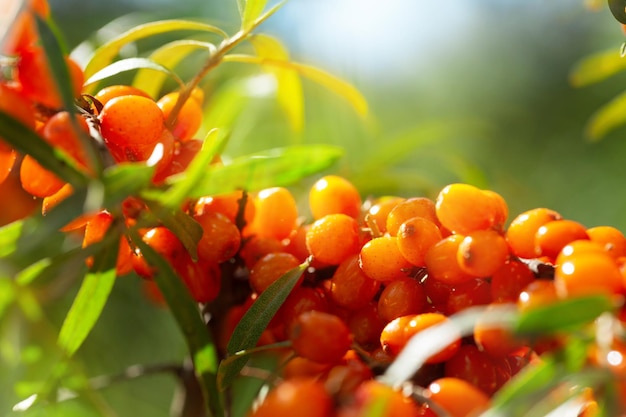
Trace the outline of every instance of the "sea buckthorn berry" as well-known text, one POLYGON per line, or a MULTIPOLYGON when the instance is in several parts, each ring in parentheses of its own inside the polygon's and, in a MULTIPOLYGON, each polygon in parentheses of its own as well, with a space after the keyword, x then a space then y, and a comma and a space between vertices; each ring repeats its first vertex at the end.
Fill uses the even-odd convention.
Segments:
POLYGON ((59 178, 54 174, 41 166, 34 158, 29 155, 25 155, 20 166, 20 178, 23 189, 34 196, 42 198, 50 196, 56 193, 64 186, 65 182, 59 178))
POLYGON ((329 294, 332 301, 338 306, 352 310, 364 307, 372 300, 377 293, 380 287, 380 282, 371 278, 364 274, 359 266, 358 255, 354 254, 347 257, 338 267, 330 280, 330 287, 329 294))
MULTIPOLYGON (((171 129, 175 137, 184 142, 191 139, 197 132, 201 125, 203 116, 203 111, 200 103, 196 100, 190 97, 182 106, 171 129)), ((158 99, 157 104, 161 109, 166 120, 168 119, 179 98, 180 93, 176 92, 172 92, 165 95, 158 99)))
POLYGON ((25 218, 33 212, 33 210, 39 206, 40 202, 39 200, 35 199, 22 188, 19 179, 17 175, 10 175, 2 182, 0 182, 0 195, 12 203, 10 204, 5 204, 0 212, 0 226, 2 226, 17 220, 25 218))
POLYGON ((41 211, 42 215, 45 216, 55 207, 61 202, 73 194, 73 188, 70 183, 66 183, 60 190, 53 194, 47 197, 43 198, 42 202, 41 211))
POLYGON ((517 303, 518 309, 522 312, 530 310, 538 307, 550 305, 558 300, 558 298, 554 281, 550 280, 539 279, 528 284, 520 294, 517 303))
MULTIPOLYGON (((177 259, 181 259, 187 252, 182 243, 175 234, 164 226, 159 226, 148 229, 142 236, 142 240, 174 267, 177 259)), ((133 258, 133 265, 137 274, 145 278, 150 279, 154 273, 154 269, 145 263, 145 261, 138 251, 133 258)))
POLYGON ((426 294, 420 282, 415 279, 407 277, 402 277, 387 284, 380 295, 378 302, 378 312, 381 317, 386 323, 398 317, 403 316, 422 313, 425 308, 427 303, 426 294))
MULTIPOLYGON (((232 192, 213 196, 205 196, 198 199, 193 208, 194 215, 202 215, 206 212, 219 212, 227 216, 233 223, 237 223, 237 216, 244 199, 244 192, 240 190, 232 192)), ((246 223, 250 223, 253 219, 255 212, 254 202, 252 196, 246 195, 243 218, 246 223)))
POLYGON ((355 218, 359 216, 362 202, 361 197, 356 187, 349 181, 342 177, 334 175, 327 175, 316 181, 309 192, 309 208, 314 219, 319 219, 329 214, 335 214, 340 213, 355 218))
POLYGON ((303 224, 298 226, 292 231, 290 235, 287 239, 282 241, 284 250, 285 251, 292 254, 302 262, 304 262, 310 255, 306 246, 306 234, 310 228, 311 224, 303 224))
MULTIPOLYGON (((36 46, 32 46, 21 51, 16 67, 16 78, 21 85, 23 94, 31 100, 53 109, 61 108, 63 104, 59 91, 48 64, 43 48, 36 46)), ((65 59, 70 75, 72 83, 72 90, 75 98, 80 94, 84 80, 84 76, 81 68, 73 59, 66 57, 65 59)))
MULTIPOLYGON (((46 0, 34 0, 26 2, 27 6, 22 9, 11 23, 9 30, 4 36, 1 51, 8 55, 18 54, 23 50, 35 45, 39 37, 35 21, 34 15, 37 14, 43 18, 49 17, 49 6, 46 0)), ((8 13, 8 10, 3 12, 8 13)))
POLYGON ((430 221, 439 227, 439 221, 436 215, 435 203, 431 199, 424 197, 415 197, 413 198, 408 198, 397 204, 391 209, 386 219, 386 230, 390 235, 395 236, 403 223, 408 220, 415 217, 423 218, 430 221))
MULTIPOLYGON (((413 316, 406 325, 404 329, 404 346, 415 335, 426 329, 436 325, 448 322, 450 320, 445 315, 437 313, 422 313, 413 316)), ((461 345, 461 337, 460 336, 437 353, 427 359, 426 363, 431 364, 442 363, 448 360, 455 355, 461 345)))
POLYGON ((460 266, 457 260, 458 249, 461 243, 464 239, 464 235, 454 234, 442 239, 428 250, 425 257, 425 263, 430 278, 452 285, 463 283, 471 280, 473 276, 464 271, 460 266))
POLYGON ((428 387, 426 396, 444 409, 452 417, 468 417, 480 414, 483 411, 489 406, 490 402, 488 395, 472 384, 460 378, 448 377, 443 377, 432 382, 428 387))
POLYGON ((380 346, 380 335, 387 321, 383 321, 379 315, 378 310, 377 303, 374 300, 362 308, 350 312, 346 320, 349 328, 353 336, 354 341, 360 346, 368 350, 375 348, 380 346))
MULTIPOLYGON (((82 247, 86 247, 102 240, 112 224, 114 220, 113 216, 107 211, 101 211, 95 215, 87 222, 83 239, 82 247)), ((116 266, 116 272, 119 277, 132 271, 132 250, 125 236, 121 236, 120 241, 116 266)), ((87 258, 87 264, 90 268, 93 264, 93 258, 87 258)))
POLYGON ((490 282, 482 278, 472 278, 471 280, 457 285, 453 286, 452 291, 447 300, 446 305, 446 312, 449 314, 453 314, 461 311, 473 306, 485 305, 492 302, 492 294, 490 282))
POLYGON ((164 120, 162 111, 152 99, 136 95, 127 95, 114 98, 107 102, 99 116, 102 136, 107 147, 115 160, 119 162, 130 161, 146 161, 153 153, 157 144, 162 143, 163 148, 163 156, 171 158, 174 144, 173 139, 162 142, 168 137, 164 135, 164 120))
POLYGON ((0 139, 0 184, 8 177, 11 172, 18 154, 14 150, 0 139))
POLYGON ((406 200, 405 198, 396 196, 385 196, 374 200, 368 210, 366 216, 369 222, 374 222, 378 230, 381 234, 385 234, 387 230, 386 226, 387 218, 391 210, 399 203, 406 200))
POLYGON ((292 343, 294 351, 300 356, 322 363, 335 363, 339 362, 350 348, 352 340, 349 328, 343 320, 337 316, 332 314, 313 310, 300 314, 292 323, 289 329, 289 339, 292 343))
POLYGON ((0 110, 7 113, 19 121, 27 127, 34 130, 36 123, 34 110, 29 99, 24 96, 20 91, 5 84, 0 83, 0 110))
POLYGON ((608 254, 605 248, 601 243, 590 240, 583 239, 581 240, 575 240, 565 245, 559 253, 555 261, 555 265, 558 265, 573 257, 576 257, 582 254, 593 253, 608 254))
POLYGON ((251 285, 256 292, 260 293, 267 289, 274 282, 287 272, 296 267, 300 264, 299 260, 289 253, 283 252, 274 252, 266 255, 259 259, 250 270, 249 279, 251 285))
MULTIPOLYGON (((87 168, 88 158, 82 140, 76 130, 72 121, 72 114, 66 111, 56 112, 52 117, 47 120, 40 133, 48 143, 62 150, 74 159, 83 168, 87 168)), ((76 125, 80 128, 83 134, 89 135, 89 127, 85 119, 79 116, 74 116, 76 125)))
POLYGON ((408 315, 396 318, 388 322, 384 327, 380 334, 380 344, 383 350, 388 354, 395 357, 403 349, 407 342, 407 338, 405 334, 405 329, 408 324, 416 315, 408 315))
POLYGON ((501 218, 501 203, 491 195, 476 187, 468 184, 458 183, 447 185, 442 189, 438 195, 436 201, 436 214, 443 227, 455 233, 465 234, 477 230, 484 230, 493 228, 500 229, 503 225, 495 223, 501 218))
POLYGON ((514 259, 509 259, 495 272, 491 276, 491 286, 492 298, 494 302, 517 302, 520 293, 531 283, 535 280, 534 274, 525 263, 514 259))
POLYGON ((283 187, 274 187, 262 190, 255 196, 254 200, 255 214, 252 222, 246 234, 251 235, 274 238, 281 240, 289 237, 293 229, 297 227, 298 211, 296 202, 291 192, 287 189, 283 187))
POLYGON ((218 296, 221 285, 221 269, 216 262, 200 260, 196 262, 192 259, 188 252, 184 252, 173 264, 175 270, 185 284, 194 300, 200 303, 207 303, 212 301, 218 296))
POLYGON ((575 240, 589 239, 585 226, 573 220, 563 219, 546 223, 538 228, 535 238, 535 252, 537 256, 544 257, 554 261, 564 246, 575 240))
POLYGON ((493 230, 477 230, 466 235, 459 245, 457 255, 457 262, 462 270, 468 274, 477 277, 486 277, 490 276, 503 266, 509 256, 509 250, 508 245, 504 237, 499 233, 493 230))
POLYGON ((308 311, 313 311, 330 312, 330 304, 325 294, 321 289, 312 287, 296 286, 291 292, 281 306, 276 315, 278 321, 282 321, 288 329, 293 320, 301 314, 308 311))
POLYGON ((531 259, 536 257, 535 242, 535 236, 539 228, 550 221, 561 220, 562 216, 556 211, 546 208, 536 208, 523 212, 513 219, 506 231, 506 238, 513 254, 521 258, 531 259))
POLYGON ((620 257, 626 256, 626 238, 620 230, 611 226, 595 226, 597 227, 588 228, 587 233, 591 241, 599 243, 603 245, 605 249, 612 257, 616 259, 620 257))
POLYGON ((168 164, 161 169, 153 178, 153 183, 160 184, 168 178, 174 175, 179 174, 185 171, 203 146, 203 141, 199 140, 189 140, 178 145, 180 146, 175 146, 171 159, 168 164))
POLYGON ((142 90, 136 87, 128 85, 122 84, 112 85, 103 88, 98 91, 94 96, 103 106, 107 104, 111 99, 122 96, 131 95, 142 96, 147 98, 151 98, 149 94, 142 90))
POLYGON ((381 236, 370 240, 362 246, 359 257, 359 263, 362 270, 369 277, 376 280, 386 282, 394 280, 403 277, 407 275, 412 266, 402 255, 399 248, 396 237, 392 236, 381 236))
POLYGON ((461 346, 458 352, 445 363, 445 376, 458 378, 466 381, 475 386, 488 395, 492 394, 496 391, 498 384, 496 365, 490 356, 486 353, 480 350, 474 344, 467 344, 461 346))
POLYGON ((314 378, 303 378, 301 377, 288 379, 281 382, 273 389, 269 393, 260 405, 249 414, 249 417, 284 417, 288 416, 311 417, 327 417, 332 414, 333 406, 333 402, 332 398, 325 388, 323 383, 314 378))
POLYGON ((489 196, 494 200, 496 206, 495 213, 495 229, 499 231, 503 231, 506 222, 508 217, 509 211, 506 201, 502 195, 492 190, 485 189, 481 191, 489 196))
POLYGON ((428 275, 423 281, 422 283, 424 290, 429 302, 436 305, 445 305, 454 287, 453 285, 444 282, 433 278, 432 276, 428 275))
POLYGON ((587 253, 567 259, 561 264, 556 266, 554 277, 554 282, 558 296, 564 298, 580 295, 601 294, 611 295, 615 294, 622 293, 624 289, 623 279, 620 271, 615 261, 610 255, 603 253, 587 253))
MULTIPOLYGON (((495 323, 492 315, 498 312, 493 309, 499 306, 495 304, 490 304, 484 312, 484 316, 478 319, 474 327, 474 340, 479 349, 494 357, 504 357, 509 355, 525 346, 525 341, 515 336, 512 329, 503 324, 495 323)), ((516 309, 516 305, 511 305, 512 309, 516 309)))
POLYGON ((339 213, 327 215, 315 221, 307 232, 305 238, 308 251, 316 260, 325 264, 334 265, 338 265, 348 257, 359 252, 360 244, 360 231, 358 223, 356 219, 344 214, 339 213))
POLYGON ((373 410, 379 412, 381 416, 396 417, 419 417, 419 406, 410 398, 402 394, 402 392, 395 390, 391 387, 376 380, 370 380, 362 383, 356 390, 354 397, 356 403, 354 406, 354 414, 347 415, 362 416, 366 415, 373 410))
POLYGON ((239 253, 240 256, 247 268, 251 269, 258 260, 270 253, 274 253, 283 252, 283 246, 280 240, 273 238, 262 238, 254 236, 248 239, 242 240, 242 244, 239 253))
POLYGON ((426 265, 425 260, 427 251, 442 239, 442 235, 438 226, 428 219, 421 217, 413 217, 403 222, 397 232, 397 241, 399 249, 404 258, 413 265, 422 267, 426 265))
POLYGON ((241 238, 240 233, 236 226, 224 215, 220 213, 207 212, 200 216, 194 216, 194 218, 200 225, 203 231, 202 236, 197 245, 197 252, 199 258, 216 263, 222 263, 232 258, 238 252, 241 242, 241 238))

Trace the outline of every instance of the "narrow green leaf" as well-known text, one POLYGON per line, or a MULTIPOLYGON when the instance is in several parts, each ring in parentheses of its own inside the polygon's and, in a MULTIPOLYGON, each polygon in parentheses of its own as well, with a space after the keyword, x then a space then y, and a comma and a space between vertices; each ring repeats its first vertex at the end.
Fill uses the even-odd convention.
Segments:
POLYGON ((192 161, 187 169, 177 179, 173 186, 163 193, 159 199, 159 201, 163 206, 171 208, 179 207, 180 205, 202 181, 207 174, 207 170, 212 160, 224 147, 228 137, 224 130, 217 129, 213 129, 206 135, 202 148, 192 161))
MULTIPOLYGON (((256 20, 260 17, 267 3, 267 0, 245 0, 245 4, 242 11, 240 8, 242 20, 242 27, 245 31, 250 28, 254 25, 256 20)), ((241 1, 239 4, 241 8, 241 1)))
MULTIPOLYGON (((178 40, 163 45, 155 50, 149 55, 148 59, 165 67, 172 70, 184 59, 193 52, 199 49, 204 49, 212 54, 216 49, 212 43, 193 40, 178 40)), ((157 98, 160 93, 168 74, 163 72, 157 72, 147 69, 140 69, 135 76, 133 80, 132 85, 144 91, 152 97, 157 98)))
POLYGON ((34 13, 35 20, 40 40, 46 55, 47 60, 58 90, 62 99, 63 105, 65 109, 70 110, 74 107, 74 94, 71 86, 73 85, 62 48, 54 32, 47 22, 40 16, 36 13, 34 13))
POLYGON ((254 94, 251 90, 250 86, 251 82, 248 78, 244 80, 232 80, 225 83, 212 94, 204 110, 201 132, 208 132, 213 129, 231 129, 235 120, 250 100, 251 96, 254 94))
POLYGON ((209 407, 213 410, 212 416, 223 416, 223 400, 217 388, 216 375, 218 365, 217 352, 208 330, 201 317, 199 309, 183 282, 176 274, 167 261, 163 258, 141 239, 137 232, 131 229, 131 239, 137 246, 148 263, 156 268, 157 272, 154 276, 154 280, 157 284, 167 303, 185 339, 196 370, 199 376, 205 397, 209 407))
POLYGON ((154 167, 149 166, 144 163, 120 163, 106 169, 103 176, 103 181, 105 197, 102 205, 106 207, 111 208, 116 206, 129 196, 136 195, 144 188, 151 184, 151 180, 154 173, 154 167))
POLYGON ((585 130, 588 139, 593 142, 596 142, 600 140, 608 133, 626 122, 626 92, 619 95, 596 111, 592 116, 588 122, 585 130))
POLYGON ((223 57, 224 62, 236 62, 275 66, 282 68, 289 68, 297 72, 302 76, 307 78, 327 88, 336 94, 347 100, 361 117, 368 116, 368 105, 366 100, 362 94, 353 86, 340 78, 334 76, 327 72, 315 67, 299 63, 289 61, 273 59, 266 59, 261 57, 236 54, 230 54, 223 57))
MULTIPOLYGON (((276 79, 278 84, 277 89, 277 99, 279 104, 287 116, 287 118, 293 130, 299 132, 302 130, 304 122, 304 96, 301 81, 298 72, 292 69, 274 66, 268 66, 267 69, 276 79)), ((265 59, 271 59, 285 61, 290 59, 288 51, 278 39, 267 35, 259 34, 250 38, 258 56, 265 59)))
POLYGON ((8 224, 4 226, 0 227, 0 258, 4 258, 16 251, 22 232, 24 228, 24 222, 20 220, 8 224))
POLYGON ((79 348, 92 330, 103 310, 116 278, 116 265, 119 241, 119 234, 112 233, 106 239, 109 243, 94 259, 94 267, 87 273, 61 328, 58 339, 58 344, 67 356, 72 356, 79 348))
POLYGON ((591 295, 561 300, 549 305, 536 308, 521 314, 515 325, 515 331, 522 334, 544 334, 583 325, 592 321, 605 312, 612 311, 615 307, 608 297, 601 295, 591 295))
POLYGON ((329 167, 341 157, 343 152, 341 148, 328 145, 295 145, 289 147, 273 149, 258 153, 237 158, 225 165, 211 166, 196 188, 191 191, 189 198, 226 193, 239 189, 253 191, 273 186, 284 186, 292 184, 306 177, 329 167))
MULTIPOLYGON (((283 275, 259 295, 257 299, 243 316, 235 328, 227 346, 228 355, 235 355, 240 352, 254 347, 265 329, 273 317, 302 276, 309 264, 305 262, 283 275)), ((220 390, 226 389, 233 381, 249 359, 245 355, 235 360, 223 361, 218 370, 218 386, 220 390)))
POLYGON ((119 74, 125 72, 140 69, 146 69, 159 72, 168 76, 177 82, 180 87, 184 88, 184 83, 173 71, 162 65, 147 58, 141 58, 136 57, 119 60, 105 67, 91 76, 88 80, 85 81, 85 86, 93 84, 119 74))
POLYGON ((626 0, 608 0, 609 7, 611 12, 617 21, 623 24, 626 24, 626 0))
POLYGON ((76 186, 85 185, 88 181, 86 175, 76 168, 74 161, 60 150, 52 146, 46 142, 35 132, 19 121, 13 118, 10 114, 0 110, 0 137, 14 148, 23 154, 31 155, 43 167, 57 175, 59 178, 76 186))
POLYGON ((88 78, 101 69, 109 65, 115 58, 122 47, 137 40, 156 35, 171 32, 185 30, 200 31, 214 33, 224 38, 229 37, 226 33, 218 27, 204 23, 186 20, 174 19, 170 20, 162 20, 148 23, 137 26, 121 34, 100 47, 96 50, 85 68, 85 76, 88 78))
POLYGON ((583 87, 601 81, 626 69, 626 60, 621 55, 619 49, 612 49, 607 51, 603 51, 586 57, 575 66, 570 75, 570 81, 573 86, 578 87, 583 87))

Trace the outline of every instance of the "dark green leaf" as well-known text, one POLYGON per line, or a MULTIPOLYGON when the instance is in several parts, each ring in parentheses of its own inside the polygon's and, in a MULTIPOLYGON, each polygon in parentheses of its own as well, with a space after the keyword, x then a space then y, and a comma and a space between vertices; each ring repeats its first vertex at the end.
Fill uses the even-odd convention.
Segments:
POLYGON ((328 145, 299 145, 282 148, 277 148, 238 158, 225 165, 211 166, 202 180, 189 196, 193 198, 230 192, 239 189, 254 191, 273 186, 284 186, 292 184, 306 177, 329 167, 342 155, 342 148, 328 145))
MULTIPOLYGON (((286 273, 261 293, 252 306, 248 309, 235 328, 227 347, 228 355, 235 355, 241 352, 254 347, 265 329, 273 317, 297 283, 308 266, 308 262, 306 262, 286 273)), ((226 389, 233 381, 247 362, 248 358, 244 355, 235 360, 224 362, 220 365, 218 372, 218 385, 221 390, 226 389)))
POLYGON ((172 71, 168 68, 158 63, 146 58, 140 58, 136 57, 119 60, 109 65, 92 75, 89 79, 85 81, 85 86, 93 84, 119 74, 125 72, 140 69, 147 69, 159 72, 168 76, 178 83, 180 88, 184 88, 184 82, 172 71))
POLYGON ((617 21, 623 24, 626 24, 626 0, 608 0, 609 7, 613 15, 617 21))
POLYGON ((93 268, 87 273, 61 328, 58 339, 58 344, 67 356, 72 356, 82 344, 96 323, 103 310, 116 278, 116 266, 119 242, 119 234, 111 233, 106 240, 111 243, 105 246, 101 252, 95 256, 93 268))
POLYGON ((60 151, 43 140, 38 134, 4 111, 0 110, 0 137, 18 151, 24 154, 31 155, 43 167, 52 172, 61 179, 75 186, 85 185, 88 181, 87 177, 81 171, 77 169, 72 159, 60 151))
POLYGON ((588 323, 594 320, 603 313, 612 311, 615 307, 608 297, 601 295, 592 295, 588 296, 567 299, 545 306, 539 307, 525 312, 520 315, 515 325, 515 329, 518 333, 525 334, 543 334, 568 329, 588 323))
POLYGON ((133 242, 137 246, 148 263, 156 268, 154 279, 169 307, 185 339, 196 370, 199 376, 203 391, 214 416, 223 416, 223 401, 216 385, 216 375, 218 363, 216 350, 207 327, 201 317, 199 309, 183 282, 176 274, 167 261, 163 258, 141 239, 136 231, 131 229, 131 238, 133 242))
POLYGON ((44 49, 50 68, 53 78, 56 82, 56 86, 61 96, 64 108, 70 111, 74 106, 74 94, 72 90, 72 83, 68 67, 65 59, 65 55, 54 32, 45 20, 36 13, 34 13, 37 28, 39 35, 40 41, 44 49))

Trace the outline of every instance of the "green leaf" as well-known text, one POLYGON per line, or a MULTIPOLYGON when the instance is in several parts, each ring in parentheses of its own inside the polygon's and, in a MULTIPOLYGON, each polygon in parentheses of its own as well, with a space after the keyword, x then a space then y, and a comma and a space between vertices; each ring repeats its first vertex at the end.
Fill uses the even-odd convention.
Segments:
POLYGON ((224 62, 237 62, 273 66, 283 68, 291 69, 303 76, 327 88, 336 94, 347 100, 361 117, 366 117, 369 111, 367 102, 363 95, 353 86, 340 78, 334 76, 327 72, 315 67, 299 63, 284 60, 270 59, 254 56, 235 54, 230 54, 223 57, 224 62))
MULTIPOLYGON (((199 49, 203 49, 213 53, 216 49, 212 43, 193 40, 178 40, 163 45, 155 50, 149 55, 148 59, 153 62, 157 63, 168 69, 172 70, 185 58, 193 52, 199 49)), ((133 80, 132 85, 144 91, 154 98, 158 97, 165 81, 167 74, 163 72, 157 72, 140 68, 133 80)))
POLYGON ((626 60, 616 48, 611 50, 600 52, 587 57, 582 60, 575 66, 570 75, 570 81, 573 86, 578 87, 583 87, 601 81, 626 69, 626 60))
POLYGON ((284 186, 292 184, 306 177, 329 167, 344 153, 341 148, 328 145, 296 145, 288 147, 272 149, 262 152, 237 158, 225 165, 215 165, 210 167, 205 175, 194 189, 190 193, 189 198, 197 198, 208 195, 216 195, 242 189, 249 191, 254 191, 273 186, 284 186))
POLYGON ((589 140, 593 142, 596 142, 600 140, 608 133, 626 122, 626 92, 619 95, 611 101, 603 106, 594 113, 587 124, 586 129, 586 135, 589 140))
POLYGON ((19 220, 0 227, 0 259, 4 258, 15 252, 18 246, 18 244, 24 228, 24 221, 19 220))
POLYGON ((626 24, 626 0, 608 0, 609 7, 611 12, 617 21, 623 24, 626 24))
POLYGON ((52 172, 61 179, 75 186, 85 185, 88 181, 86 175, 76 168, 75 162, 68 156, 57 148, 52 146, 45 141, 34 131, 19 121, 13 118, 10 114, 0 110, 0 137, 15 149, 23 154, 31 155, 44 168, 52 172))
MULTIPOLYGON (((299 266, 287 272, 261 293, 257 299, 243 316, 235 328, 227 346, 227 354, 234 355, 254 347, 257 343, 262 333, 292 290, 296 285, 309 264, 305 262, 299 266)), ((222 390, 226 389, 233 381, 247 362, 248 358, 244 355, 235 360, 223 361, 218 370, 218 387, 222 390)))
POLYGON ((217 34, 224 38, 229 37, 224 31, 212 25, 188 20, 173 19, 151 22, 137 26, 121 34, 100 47, 96 50, 85 68, 85 77, 89 78, 99 70, 109 65, 115 58, 123 46, 141 39, 155 35, 184 30, 188 30, 208 32, 217 34))
MULTIPOLYGON (((304 98, 301 81, 298 73, 294 70, 286 68, 274 66, 266 66, 269 72, 274 75, 278 83, 277 90, 277 99, 279 104, 287 116, 287 118, 293 130, 299 132, 302 130, 304 122, 304 98)), ((265 59, 272 59, 286 61, 290 59, 288 51, 278 39, 267 35, 259 34, 250 38, 258 56, 265 59)))
POLYGON ((147 58, 138 58, 136 57, 119 60, 109 65, 92 75, 89 79, 85 81, 85 87, 124 72, 140 69, 148 69, 152 71, 156 71, 166 75, 176 81, 181 88, 184 88, 184 83, 176 74, 166 67, 147 58))
POLYGON ((79 348, 92 330, 103 310, 116 278, 116 266, 119 242, 119 234, 111 233, 105 238, 110 244, 106 245, 100 253, 95 256, 93 268, 87 273, 61 328, 58 339, 58 344, 68 357, 73 355, 79 348))
POLYGON ((36 13, 33 13, 39 35, 39 38, 45 52, 48 63, 53 77, 56 82, 56 86, 60 94, 65 109, 70 110, 74 108, 74 94, 72 90, 72 83, 69 70, 65 59, 65 55, 54 32, 46 21, 36 13))
POLYGON ((153 278, 167 303, 185 339, 197 373, 200 377, 200 381, 209 406, 213 412, 212 416, 223 416, 223 400, 216 386, 216 374, 218 365, 217 352, 208 330, 200 314, 198 307, 183 282, 176 274, 168 262, 141 239, 136 230, 130 229, 132 242, 137 246, 148 263, 156 268, 157 272, 153 278))
POLYGON ((207 103, 204 112, 201 131, 208 132, 213 129, 231 129, 235 120, 254 94, 250 87, 251 81, 249 78, 244 80, 234 80, 227 82, 213 93, 207 103))
POLYGON ((105 169, 103 177, 104 193, 104 200, 102 205, 108 208, 113 208, 130 196, 139 194, 139 191, 151 184, 151 180, 154 173, 154 166, 149 166, 144 163, 129 163, 120 163, 105 169))
POLYGON ((224 130, 213 129, 206 136, 201 150, 194 158, 184 173, 180 174, 173 186, 166 191, 160 196, 159 201, 163 206, 171 208, 179 207, 182 203, 203 180, 207 173, 207 169, 215 156, 221 152, 225 145, 228 137, 224 130))
POLYGON ((520 315, 515 325, 515 331, 522 334, 544 334, 568 329, 586 324, 594 320, 603 313, 614 310, 615 306, 608 297, 601 295, 591 295, 561 300, 546 306, 542 306, 525 312, 520 315))
POLYGON ((238 0, 238 3, 242 20, 242 28, 246 30, 252 27, 257 19, 260 17, 267 3, 267 0, 238 0))

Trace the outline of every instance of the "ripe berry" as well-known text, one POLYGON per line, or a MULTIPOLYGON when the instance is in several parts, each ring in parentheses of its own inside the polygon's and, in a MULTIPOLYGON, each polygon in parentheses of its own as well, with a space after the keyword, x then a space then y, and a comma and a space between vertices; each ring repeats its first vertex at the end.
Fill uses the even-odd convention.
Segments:
POLYGON ((557 212, 553 210, 545 208, 535 208, 522 213, 513 219, 506 231, 506 238, 513 254, 521 258, 531 259, 536 257, 535 236, 539 228, 543 225, 551 221, 562 219, 562 216, 557 212))
POLYGON ((576 256, 566 260, 555 268, 554 283, 559 297, 570 297, 578 295, 601 294, 611 295, 622 293, 624 290, 623 278, 618 266, 610 255, 602 253, 589 253, 576 256))
POLYGON ((442 234, 438 226, 428 219, 421 217, 412 217, 403 222, 399 228, 397 234, 397 241, 399 249, 404 258, 409 261, 412 265, 422 267, 426 264, 425 260, 427 251, 442 239, 442 234))
POLYGON ((623 256, 626 256, 626 238, 620 230, 611 226, 595 226, 597 227, 588 228, 587 233, 591 241, 602 244, 607 252, 616 259, 623 256))
POLYGON ((464 234, 477 230, 484 230, 493 228, 497 230, 502 229, 503 224, 499 223, 502 218, 502 202, 491 194, 484 191, 474 186, 467 184, 456 183, 448 185, 441 190, 436 199, 436 211, 437 217, 443 226, 452 232, 464 234))
POLYGON ((278 279, 287 272, 295 268, 300 264, 299 260, 289 253, 283 252, 273 252, 264 256, 255 263, 250 270, 249 278, 251 286, 256 292, 260 293, 265 290, 278 279))
POLYGON ((374 297, 377 293, 380 287, 380 282, 369 277, 363 273, 359 266, 358 255, 354 254, 346 258, 337 268, 329 282, 330 286, 329 293, 331 300, 337 305, 351 310, 355 310, 366 306, 374 297))
MULTIPOLYGON (((442 314, 434 313, 421 313, 413 316, 406 325, 404 332, 405 344, 416 334, 428 328, 448 321, 449 319, 442 314)), ((440 351, 429 358, 426 363, 432 364, 445 362, 451 358, 457 352, 461 345, 461 341, 460 337, 456 339, 440 351)))
POLYGON ((427 301, 425 292, 420 282, 415 279, 407 277, 402 277, 387 284, 380 295, 378 302, 378 312, 380 316, 386 323, 398 317, 403 316, 422 313, 426 307, 427 301))
POLYGON ((360 246, 360 230, 357 220, 345 214, 338 213, 327 215, 315 221, 306 233, 306 245, 309 252, 316 260, 324 264, 334 265, 338 265, 351 255, 358 254, 360 246))
POLYGON ((254 410, 250 413, 249 417, 285 417, 290 416, 313 417, 327 417, 332 414, 333 404, 331 396, 326 390, 323 383, 313 378, 304 378, 300 377, 285 380, 281 382, 271 390, 261 404, 254 410))
POLYGON ((329 175, 317 180, 309 192, 309 205, 313 219, 319 219, 329 214, 341 213, 349 216, 355 218, 359 216, 362 202, 359 192, 353 184, 344 178, 334 175, 329 175))
POLYGON ((255 212, 254 217, 245 234, 273 238, 280 240, 287 238, 293 229, 297 227, 298 211, 296 202, 293 196, 289 190, 283 187, 275 187, 262 190, 255 196, 254 201, 255 212))
POLYGON ((98 91, 94 96, 103 106, 107 104, 111 99, 122 96, 129 95, 133 95, 142 96, 147 98, 151 98, 146 92, 138 88, 129 85, 119 84, 117 85, 111 85, 103 88, 98 91))
POLYGON ((494 302, 517 302, 520 293, 531 283, 535 280, 534 274, 525 263, 513 259, 509 259, 495 272, 491 276, 491 285, 492 297, 494 302))
POLYGON ((208 212, 193 217, 199 223, 202 228, 203 233, 201 239, 198 241, 197 250, 199 258, 216 263, 222 263, 232 258, 238 252, 241 242, 241 238, 240 233, 236 226, 224 215, 219 212, 208 212))
POLYGON ((457 255, 457 262, 460 268, 468 274, 477 277, 486 277, 490 276, 503 266, 509 255, 509 249, 506 241, 501 234, 493 230, 479 230, 467 234, 459 245, 457 255))
POLYGON ((413 198, 409 198, 397 203, 390 211, 386 219, 386 231, 393 236, 397 234, 400 227, 404 222, 412 218, 417 217, 425 219, 430 221, 439 227, 439 221, 436 215, 435 203, 431 199, 424 197, 415 197, 413 198))
MULTIPOLYGON (((201 125, 203 116, 203 111, 200 103, 196 100, 190 97, 182 106, 178 114, 174 124, 171 129, 176 138, 184 142, 192 139, 197 132, 201 125)), ((158 99, 157 103, 163 114, 166 121, 177 102, 180 95, 177 91, 165 95, 158 99)))
POLYGON ((351 346, 352 340, 349 328, 342 319, 332 314, 316 311, 309 311, 299 315, 292 323, 289 329, 289 338, 292 342, 293 348, 298 355, 321 363, 334 363, 339 362, 351 346))
POLYGON ((387 232, 387 228, 386 224, 388 216, 392 209, 401 202, 406 200, 405 198, 394 196, 386 196, 374 200, 366 215, 369 219, 368 222, 374 222, 379 232, 383 234, 387 232))
POLYGON ((427 395, 430 399, 443 408, 452 417, 468 417, 479 414, 487 408, 490 402, 488 395, 472 384, 460 378, 444 377, 434 381, 428 386, 427 395))
POLYGON ((397 237, 387 235, 372 239, 362 246, 359 257, 360 266, 364 273, 371 278, 380 281, 386 282, 406 276, 412 266, 401 254, 397 241, 397 237))
POLYGON ((485 393, 489 395, 493 394, 498 386, 497 372, 495 363, 488 354, 480 350, 474 344, 467 344, 460 347, 459 351, 445 363, 445 377, 453 377, 465 380, 478 388, 485 393))
POLYGON ((539 227, 535 236, 535 252, 537 256, 546 257, 551 260, 554 261, 563 247, 574 240, 590 239, 583 224, 566 219, 548 222, 539 227))
POLYGON ((425 263, 429 274, 429 278, 449 284, 454 285, 469 281, 474 277, 462 269, 457 262, 459 247, 464 238, 464 235, 454 234, 443 239, 431 247, 426 254, 425 259, 425 263))

